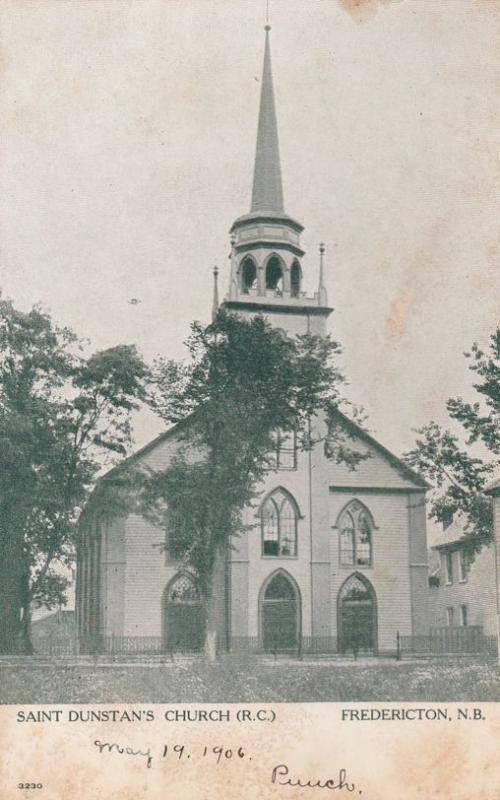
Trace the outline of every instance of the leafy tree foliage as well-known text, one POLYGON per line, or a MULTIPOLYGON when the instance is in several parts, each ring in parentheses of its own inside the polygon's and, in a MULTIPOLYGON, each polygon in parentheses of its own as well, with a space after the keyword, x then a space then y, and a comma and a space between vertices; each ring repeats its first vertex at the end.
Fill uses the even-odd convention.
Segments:
POLYGON ((465 533, 470 539, 472 547, 477 550, 492 538, 492 513, 490 500, 482 492, 495 469, 500 466, 500 327, 490 337, 490 350, 484 351, 476 344, 465 354, 474 377, 473 387, 479 396, 475 403, 469 403, 460 398, 448 399, 447 406, 449 417, 460 430, 460 435, 451 432, 432 422, 417 431, 418 437, 415 448, 405 455, 407 462, 429 478, 435 488, 431 501, 431 516, 438 521, 445 521, 459 511, 467 519, 465 533))
POLYGON ((2 609, 2 625, 0 629, 0 652, 10 652, 18 648, 21 628, 25 635, 25 648, 29 650, 29 610, 33 601, 50 606, 63 600, 65 583, 54 567, 56 563, 68 564, 72 561, 76 519, 98 470, 108 458, 124 454, 131 440, 130 414, 143 398, 147 371, 134 346, 119 346, 85 357, 82 344, 70 329, 57 327, 47 313, 36 307, 27 313, 17 310, 10 301, 0 300, 0 601, 2 609))
MULTIPOLYGON (((142 483, 141 507, 157 524, 166 525, 170 540, 197 577, 199 587, 208 601, 208 632, 210 634, 214 571, 219 559, 223 558, 233 537, 246 532, 242 510, 256 499, 259 484, 269 466, 267 461, 276 430, 296 430, 301 447, 308 449, 327 437, 312 422, 322 411, 331 430, 341 398, 340 390, 345 380, 335 363, 340 346, 330 339, 309 334, 290 339, 259 316, 247 319, 220 310, 215 320, 208 328, 195 322, 188 344, 189 358, 181 363, 165 360, 158 363, 156 370, 156 391, 152 402, 155 409, 168 423, 178 423, 179 449, 166 470, 148 473, 142 483)), ((348 450, 344 439, 340 440, 337 451, 334 436, 328 438, 328 456, 357 463, 361 456, 348 450)))

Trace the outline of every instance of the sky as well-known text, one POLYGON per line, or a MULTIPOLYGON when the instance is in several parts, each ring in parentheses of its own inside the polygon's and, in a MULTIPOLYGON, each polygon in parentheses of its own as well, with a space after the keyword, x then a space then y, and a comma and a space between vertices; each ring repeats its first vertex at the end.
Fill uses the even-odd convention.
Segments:
MULTIPOLYGON (((120 343, 136 343, 146 357, 180 357, 191 320, 210 318, 213 264, 219 265, 221 293, 225 295, 228 278, 229 229, 234 219, 249 210, 264 41, 265 1, 250 0, 4 0, 0 12, 1 39, 0 287, 22 309, 38 302, 100 349, 120 343)), ((471 379, 463 353, 475 340, 484 345, 499 321, 500 79, 500 1, 482 0, 270 0, 271 44, 286 211, 305 225, 303 267, 306 289, 315 291, 318 277, 318 243, 326 242, 326 281, 332 313, 329 330, 343 345, 349 398, 365 408, 371 433, 398 456, 413 445, 415 428, 431 420, 445 421, 444 401, 450 396, 470 396, 471 379)), ((136 424, 136 445, 143 445, 162 428, 158 421, 143 413, 136 424)))

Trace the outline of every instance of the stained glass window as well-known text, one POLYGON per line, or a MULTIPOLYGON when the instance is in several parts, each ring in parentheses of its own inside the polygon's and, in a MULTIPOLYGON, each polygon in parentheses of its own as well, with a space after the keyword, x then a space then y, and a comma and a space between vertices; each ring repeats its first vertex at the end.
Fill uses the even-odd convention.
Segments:
POLYGON ((342 592, 342 600, 357 601, 371 601, 371 594, 366 584, 361 579, 356 576, 352 576, 344 585, 342 592))
POLYGON ((183 573, 177 577, 171 585, 168 592, 168 600, 172 603, 200 603, 200 594, 194 583, 194 579, 187 574, 183 573))
POLYGON ((343 566, 370 566, 372 562, 372 536, 373 524, 369 513, 359 501, 353 500, 342 513, 338 526, 340 533, 340 561, 343 566))
POLYGON ((279 488, 267 498, 261 510, 262 538, 262 553, 266 556, 297 556, 297 509, 290 497, 279 488))

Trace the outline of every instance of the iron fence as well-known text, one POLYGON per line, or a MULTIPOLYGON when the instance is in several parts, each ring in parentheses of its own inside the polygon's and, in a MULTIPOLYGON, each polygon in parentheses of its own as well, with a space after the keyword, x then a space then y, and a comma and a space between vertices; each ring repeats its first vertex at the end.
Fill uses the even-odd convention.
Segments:
POLYGON ((497 655, 497 636, 485 635, 481 626, 446 626, 431 629, 428 635, 402 635, 398 633, 396 637, 396 651, 398 659, 405 653, 420 655, 477 655, 482 654, 497 655))

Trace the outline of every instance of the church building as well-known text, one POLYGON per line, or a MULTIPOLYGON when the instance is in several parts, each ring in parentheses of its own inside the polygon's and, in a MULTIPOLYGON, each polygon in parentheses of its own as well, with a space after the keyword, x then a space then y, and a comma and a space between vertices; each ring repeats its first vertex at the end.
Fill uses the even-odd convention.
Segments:
MULTIPOLYGON (((396 635, 428 634, 428 576, 425 503, 426 482, 352 421, 340 414, 338 436, 345 436, 350 447, 368 455, 354 470, 328 457, 323 443, 306 452, 298 448, 293 434, 279 434, 257 507, 246 509, 246 522, 253 526, 248 534, 237 539, 215 575, 219 647, 226 650, 340 652, 356 650, 388 654, 396 650, 396 635)), ((142 517, 106 502, 106 493, 120 475, 119 466, 101 480, 89 509, 83 516, 77 559, 77 624, 83 648, 148 651, 195 650, 203 646, 205 609, 191 572, 185 568, 167 534, 142 517)), ((310 332, 325 336, 330 312, 324 281, 324 246, 320 245, 318 289, 311 297, 303 291, 301 224, 285 213, 268 29, 267 25, 251 206, 231 227, 230 285, 222 306, 241 315, 261 314, 288 335, 310 332)), ((159 470, 166 468, 179 445, 177 425, 132 456, 133 461, 159 470)))

